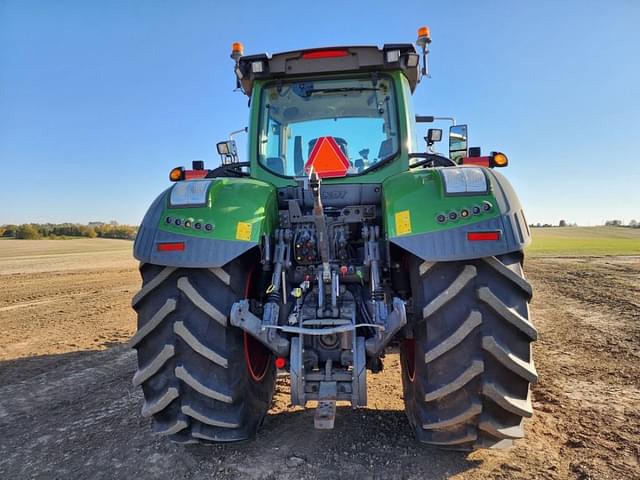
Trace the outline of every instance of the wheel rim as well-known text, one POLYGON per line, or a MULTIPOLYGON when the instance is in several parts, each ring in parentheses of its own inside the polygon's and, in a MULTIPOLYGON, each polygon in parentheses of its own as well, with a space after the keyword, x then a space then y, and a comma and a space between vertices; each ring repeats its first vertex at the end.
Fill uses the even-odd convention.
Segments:
POLYGON ((258 341, 253 337, 245 332, 244 333, 244 349, 246 362, 249 373, 253 380, 257 382, 262 380, 266 374, 272 354, 258 341))
POLYGON ((415 372, 415 339, 403 339, 404 364, 408 378, 410 382, 414 382, 415 372))
MULTIPOLYGON (((265 377, 271 360, 271 352, 257 340, 246 332, 243 331, 245 360, 249 374, 254 381, 259 382, 265 377)), ((249 298, 249 294, 251 289, 254 269, 252 269, 248 276, 244 294, 245 298, 249 298)))

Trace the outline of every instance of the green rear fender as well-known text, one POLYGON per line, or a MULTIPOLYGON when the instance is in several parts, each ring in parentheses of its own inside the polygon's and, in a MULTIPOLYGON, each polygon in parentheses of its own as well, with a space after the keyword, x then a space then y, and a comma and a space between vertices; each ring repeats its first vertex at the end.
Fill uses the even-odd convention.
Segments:
POLYGON ((222 266, 237 257, 259 245, 263 234, 270 235, 276 227, 278 217, 276 191, 275 187, 265 182, 247 178, 217 178, 211 180, 205 204, 197 207, 171 207, 169 200, 172 187, 163 192, 154 202, 145 216, 134 245, 134 255, 138 260, 161 265, 205 268, 222 266), (162 244, 178 243, 177 249, 163 249, 162 244))
POLYGON ((419 169, 407 171, 389 178, 383 184, 383 218, 386 235, 390 242, 427 261, 454 261, 502 254, 523 249, 530 241, 530 235, 521 205, 510 184, 503 176, 489 169, 483 169, 489 189, 485 194, 468 194, 446 195, 440 169, 419 169), (480 213, 474 214, 474 207, 480 207, 480 213), (470 215, 464 216, 465 210, 470 215), (477 235, 486 233, 490 235, 477 235))

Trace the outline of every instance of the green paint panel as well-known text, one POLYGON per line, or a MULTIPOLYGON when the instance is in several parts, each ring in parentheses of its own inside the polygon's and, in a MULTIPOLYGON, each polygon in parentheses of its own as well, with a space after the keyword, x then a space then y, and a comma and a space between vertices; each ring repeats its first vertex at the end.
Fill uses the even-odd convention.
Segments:
POLYGON ((482 195, 469 195, 471 194, 445 196, 443 182, 438 170, 424 170, 407 171, 394 176, 383 182, 383 213, 385 230, 388 238, 414 235, 429 232, 440 231, 461 226, 496 217, 500 215, 499 209, 493 193, 482 195), (471 212, 474 205, 482 205, 483 200, 491 203, 493 207, 490 211, 464 218, 460 217, 459 213, 464 207, 471 212), (436 219, 439 214, 447 215, 451 212, 458 212, 458 219, 454 221, 448 220, 440 224, 436 219))
POLYGON ((276 191, 273 186, 261 181, 245 178, 218 178, 213 181, 208 193, 207 205, 199 207, 169 207, 168 202, 169 195, 167 195, 167 202, 158 228, 163 231, 202 238, 226 240, 259 242, 262 233, 270 234, 276 227, 278 217, 276 191), (208 223, 214 226, 213 231, 206 231, 204 226, 208 223), (201 223, 203 227, 199 230, 195 229, 195 223, 201 223), (180 218, 182 225, 176 227, 175 220, 180 218), (192 223, 188 228, 184 226, 185 221, 192 223), (167 217, 173 219, 172 223, 167 223, 167 217))

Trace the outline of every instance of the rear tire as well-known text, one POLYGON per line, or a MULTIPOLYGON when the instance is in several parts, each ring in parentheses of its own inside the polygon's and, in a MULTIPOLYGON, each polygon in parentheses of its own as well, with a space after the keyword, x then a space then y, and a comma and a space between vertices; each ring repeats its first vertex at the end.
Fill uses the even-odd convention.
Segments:
POLYGON ((478 448, 502 448, 510 446, 513 440, 523 436, 523 418, 532 416, 529 384, 538 381, 532 357, 531 344, 537 337, 537 331, 529 321, 528 305, 532 291, 522 272, 522 253, 516 253, 470 261, 431 263, 414 260, 411 268, 414 311, 414 338, 405 340, 401 347, 402 378, 406 413, 418 439, 425 443, 450 449, 467 450, 478 448))
POLYGON ((153 418, 153 429, 156 434, 168 436, 172 441, 182 443, 243 441, 254 435, 261 424, 271 403, 275 381, 275 370, 271 355, 261 344, 246 337, 241 330, 230 325, 228 318, 233 303, 248 295, 250 265, 238 258, 223 268, 201 269, 183 269, 146 264, 140 266, 143 282, 142 288, 131 302, 138 315, 138 330, 131 340, 131 345, 137 350, 138 368, 133 380, 134 385, 142 385, 145 401, 141 415, 153 418))

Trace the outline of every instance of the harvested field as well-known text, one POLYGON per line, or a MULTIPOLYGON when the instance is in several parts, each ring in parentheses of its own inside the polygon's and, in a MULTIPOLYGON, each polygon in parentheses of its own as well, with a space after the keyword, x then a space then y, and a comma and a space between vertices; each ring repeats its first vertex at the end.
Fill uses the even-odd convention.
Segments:
POLYGON ((592 256, 631 255, 640 255, 640 228, 602 227, 550 227, 545 228, 531 228, 533 242, 527 250, 528 255, 539 256, 592 256))
POLYGON ((357 410, 340 408, 333 431, 313 431, 313 412, 289 407, 286 377, 279 379, 276 400, 257 438, 240 444, 178 447, 151 435, 148 421, 139 415, 142 393, 131 386, 136 355, 123 344, 135 330, 135 318, 128 302, 140 285, 135 262, 131 257, 131 242, 112 240, 27 241, 4 240, 0 242, 0 478, 261 478, 284 479, 315 478, 495 478, 510 479, 533 478, 607 479, 640 478, 640 256, 623 256, 559 258, 550 256, 529 258, 525 269, 535 288, 532 316, 541 336, 534 349, 540 382, 533 390, 534 418, 526 423, 527 437, 510 450, 464 453, 440 451, 415 443, 404 415, 397 354, 387 355, 384 373, 369 376, 369 408, 357 410))

